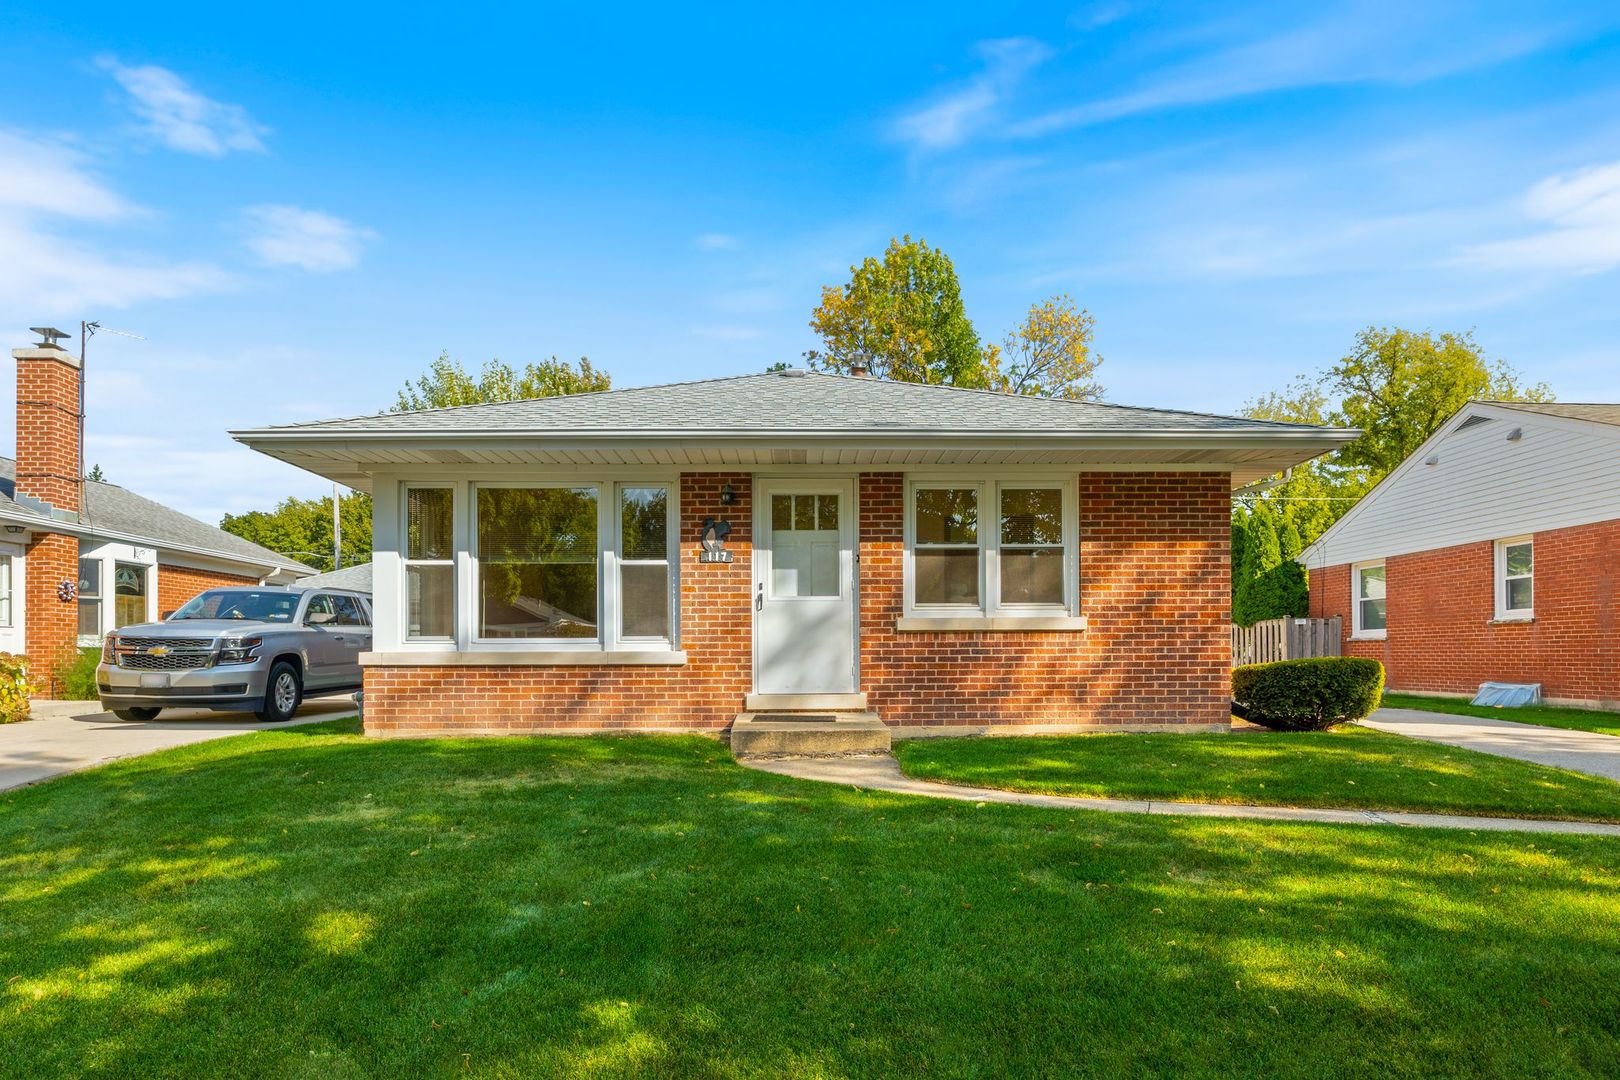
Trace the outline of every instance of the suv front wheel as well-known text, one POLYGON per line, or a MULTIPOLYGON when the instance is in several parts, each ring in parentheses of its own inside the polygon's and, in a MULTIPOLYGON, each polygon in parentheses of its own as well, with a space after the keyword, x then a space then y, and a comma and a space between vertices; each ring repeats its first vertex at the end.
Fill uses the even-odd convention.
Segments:
POLYGON ((272 668, 269 675, 264 702, 256 714, 258 719, 265 722, 283 722, 291 719, 301 703, 302 695, 301 681, 296 667, 288 661, 279 661, 272 668))

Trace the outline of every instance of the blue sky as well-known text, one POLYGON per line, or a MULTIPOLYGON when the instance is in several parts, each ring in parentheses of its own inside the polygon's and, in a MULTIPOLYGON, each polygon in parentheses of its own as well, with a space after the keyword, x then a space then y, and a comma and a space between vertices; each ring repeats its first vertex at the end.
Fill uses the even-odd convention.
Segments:
MULTIPOLYGON (((588 355, 622 386, 751 371, 802 354, 817 292, 897 234, 922 235, 954 257, 980 335, 998 340, 1032 302, 1065 291, 1093 312, 1110 400, 1225 412, 1341 355, 1362 325, 1476 330, 1486 348, 1571 400, 1620 400, 1620 8, 1596 4, 1145 4, 868 5, 853 22, 822 6, 797 14, 750 6, 514 13, 475 8, 282 8, 274 18, 211 6, 11 4, 0 21, 0 324, 12 345, 26 343, 26 326, 93 318, 146 339, 100 336, 91 345, 89 454, 113 479, 206 519, 324 490, 324 482, 234 446, 226 428, 376 411, 444 349, 467 363, 588 355)), ((11 445, 11 378, 5 378, 0 439, 11 445)))

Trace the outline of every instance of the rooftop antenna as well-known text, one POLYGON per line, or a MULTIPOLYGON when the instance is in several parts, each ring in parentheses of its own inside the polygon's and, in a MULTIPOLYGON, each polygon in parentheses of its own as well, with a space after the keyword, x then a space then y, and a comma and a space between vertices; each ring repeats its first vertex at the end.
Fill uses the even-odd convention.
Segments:
MULTIPOLYGON (((85 473, 86 383, 87 341, 98 332, 102 332, 138 340, 146 340, 143 336, 127 331, 104 327, 97 321, 81 321, 80 382, 77 424, 78 434, 79 512, 83 520, 89 521, 85 473)), ((60 337, 68 336, 59 331, 48 331, 60 337)), ((42 336, 48 336, 42 330, 42 336)))

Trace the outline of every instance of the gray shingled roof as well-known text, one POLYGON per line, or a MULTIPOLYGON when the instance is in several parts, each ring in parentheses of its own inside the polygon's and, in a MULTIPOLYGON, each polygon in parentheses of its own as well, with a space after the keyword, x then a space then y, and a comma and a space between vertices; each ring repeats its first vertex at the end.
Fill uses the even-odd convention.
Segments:
POLYGON ((315 421, 260 429, 252 434, 416 436, 549 433, 637 436, 772 433, 890 434, 933 433, 952 435, 995 434, 1284 434, 1326 430, 1299 425, 1190 412, 1051 399, 795 370, 492 404, 315 421))
POLYGON ((372 562, 350 566, 300 579, 298 583, 301 587, 312 587, 344 589, 367 593, 372 593, 372 562))
POLYGON ((1516 410, 1620 426, 1620 404, 1599 403, 1527 402, 1488 400, 1481 403, 1516 410))
MULTIPOLYGON (((87 529, 149 543, 153 546, 292 570, 310 570, 306 565, 113 484, 91 481, 85 483, 86 512, 74 531, 87 529)), ((60 526, 65 524, 15 501, 15 460, 0 456, 0 512, 14 518, 37 517, 42 524, 60 526)))

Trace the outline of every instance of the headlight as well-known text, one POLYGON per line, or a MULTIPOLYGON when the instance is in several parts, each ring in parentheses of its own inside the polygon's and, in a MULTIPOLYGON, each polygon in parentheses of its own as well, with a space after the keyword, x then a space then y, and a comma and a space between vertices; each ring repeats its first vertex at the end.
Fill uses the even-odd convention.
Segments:
POLYGON ((116 654, 117 650, 117 638, 115 634, 108 633, 105 638, 102 653, 102 662, 115 664, 117 658, 116 654))
POLYGON ((257 649, 262 643, 261 637, 227 637, 221 643, 221 649, 218 664, 234 664, 249 663, 257 660, 257 649))

